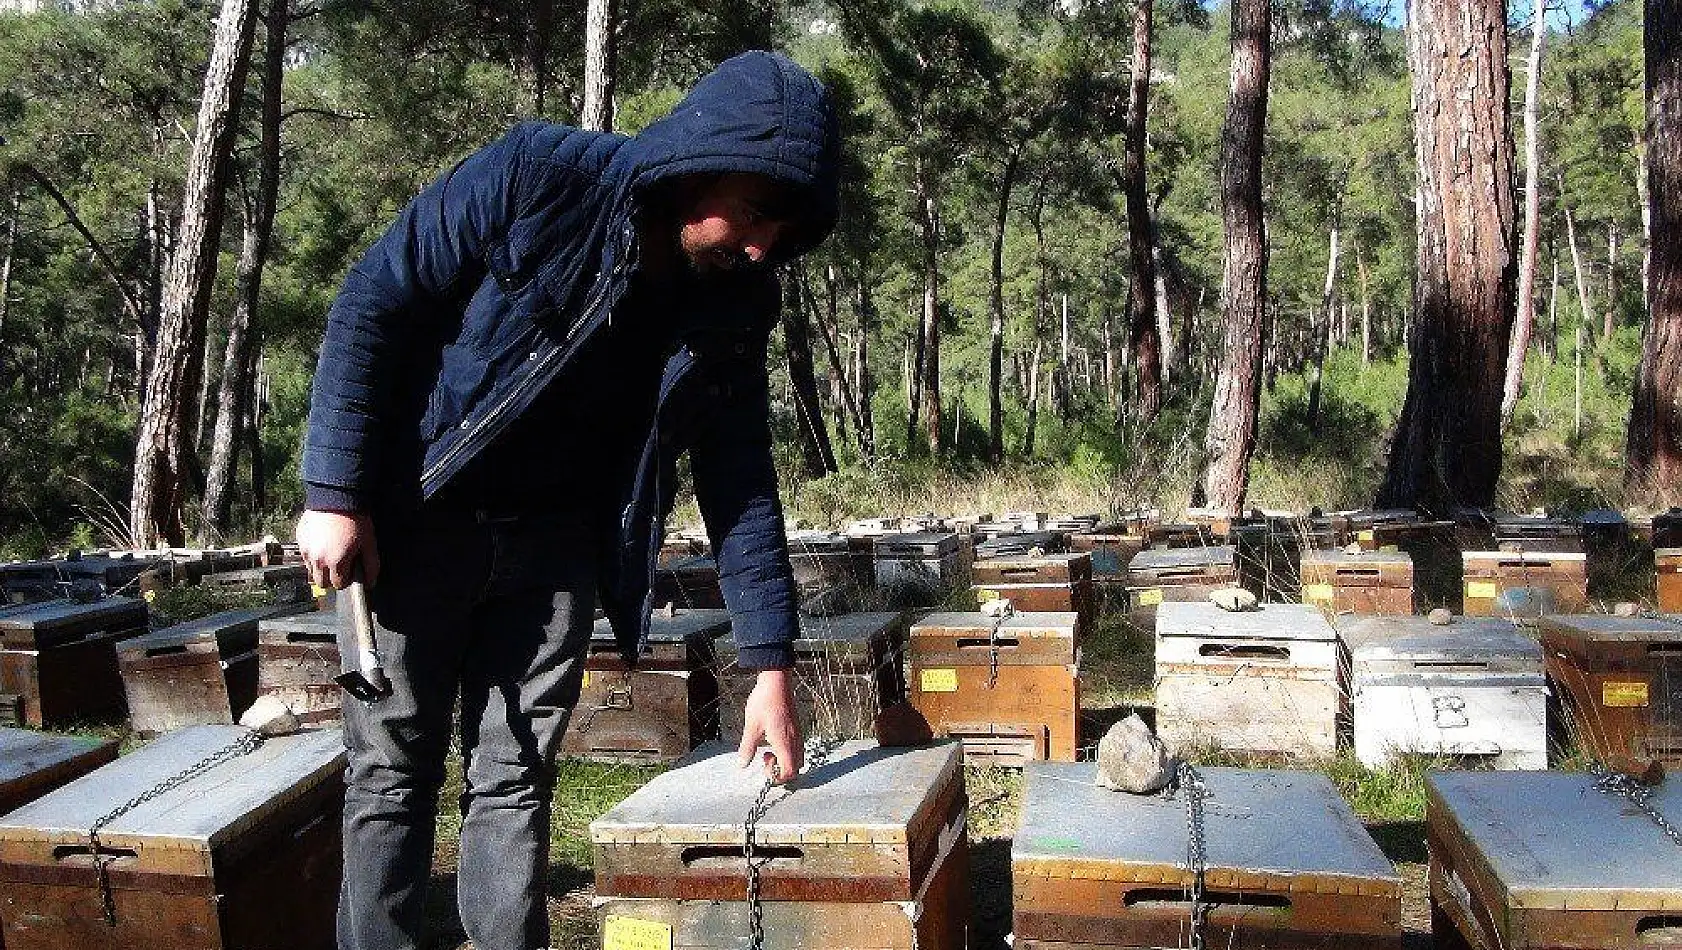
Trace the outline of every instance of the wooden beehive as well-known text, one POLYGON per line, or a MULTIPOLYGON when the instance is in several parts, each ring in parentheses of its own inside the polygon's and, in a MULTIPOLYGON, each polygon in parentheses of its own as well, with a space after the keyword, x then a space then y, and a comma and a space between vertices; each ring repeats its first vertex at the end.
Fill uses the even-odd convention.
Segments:
MULTIPOLYGON (((1626 948, 1675 946, 1682 942, 1682 847, 1666 838, 1658 826, 1624 799, 1594 788, 1594 777, 1578 772, 1431 772, 1427 782, 1428 878, 1435 946, 1444 950, 1468 950, 1473 947, 1507 950, 1622 950, 1626 948)), ((1682 783, 1672 777, 1652 791, 1652 803, 1671 823, 1682 823, 1682 783)))
POLYGON ((1673 548, 1682 547, 1682 508, 1672 508, 1667 511, 1656 515, 1651 520, 1651 543, 1656 548, 1673 548))
POLYGON ((1144 550, 1130 561, 1128 573, 1129 616, 1133 623, 1147 631, 1154 628, 1158 605, 1167 602, 1204 601, 1213 590, 1237 586, 1235 551, 1229 546, 1144 550))
POLYGON ((121 718, 125 710, 123 683, 119 673, 115 644, 146 632, 147 615, 144 602, 136 598, 112 597, 89 603, 60 600, 0 609, 0 693, 18 696, 24 722, 34 726, 66 724, 86 720, 109 720, 121 718))
POLYGON ((562 742, 563 755, 613 762, 671 762, 687 754, 701 743, 718 735, 717 713, 719 688, 715 672, 714 640, 730 627, 727 610, 689 610, 672 613, 657 611, 652 618, 644 651, 635 668, 629 668, 620 652, 609 622, 597 620, 585 660, 582 689, 562 742))
MULTIPOLYGON (((854 739, 871 737, 877 712, 904 697, 904 681, 901 660, 904 648, 905 616, 897 612, 863 612, 820 617, 802 616, 800 634, 794 642, 797 709, 803 734, 829 738, 854 739)), ((733 741, 741 736, 744 703, 757 681, 757 672, 736 666, 734 640, 728 637, 719 642, 721 699, 719 710, 722 737, 733 741)))
MULTIPOLYGON (((966 801, 959 749, 949 742, 914 748, 879 749, 867 742, 847 742, 789 788, 774 790, 754 833, 766 947, 842 950, 960 950, 966 946, 969 906, 966 801)), ((591 824, 598 910, 605 947, 739 948, 749 934, 744 820, 762 790, 760 772, 739 769, 733 747, 715 743, 701 748, 689 763, 657 777, 591 824)))
POLYGON ((307 586, 309 582, 305 567, 301 564, 279 564, 224 571, 207 574, 199 581, 202 585, 216 589, 231 591, 259 592, 285 586, 307 586))
POLYGON ((953 532, 922 532, 881 535, 874 542, 874 574, 877 587, 882 590, 889 603, 898 606, 929 606, 939 603, 947 592, 964 584, 968 566, 963 538, 953 532))
POLYGON ((168 566, 164 558, 153 556, 138 556, 132 553, 119 555, 85 554, 74 552, 70 556, 55 563, 60 580, 69 581, 81 580, 97 582, 104 594, 133 593, 135 584, 144 572, 168 566))
POLYGON ((313 604, 309 602, 223 612, 124 641, 116 648, 132 729, 145 738, 189 725, 234 723, 258 696, 258 627, 263 620, 302 612, 313 604))
POLYGON ((1009 601, 1017 612, 1073 612, 1079 616, 1081 633, 1091 630, 1096 618, 1098 606, 1093 587, 1090 556, 1083 553, 1031 556, 1004 556, 978 560, 972 569, 973 589, 978 607, 995 600, 1009 601))
POLYGON ((1682 613, 1682 548, 1655 549, 1656 591, 1659 610, 1669 613, 1682 613))
POLYGON ((907 653, 907 690, 912 703, 940 736, 962 739, 968 759, 979 764, 1017 765, 1034 760, 1073 761, 1078 741, 1079 681, 1078 617, 1072 613, 1028 613, 996 618, 977 613, 933 613, 912 626, 907 653))
POLYGON ((1468 615, 1512 615, 1524 617, 1553 613, 1580 613, 1588 608, 1586 557, 1583 553, 1537 553, 1490 551, 1465 551, 1464 556, 1464 613, 1468 615))
POLYGON ((1597 615, 1542 617, 1538 627, 1547 671, 1579 745, 1602 761, 1656 760, 1668 767, 1682 766, 1682 618, 1663 616, 1625 618, 1597 615))
POLYGON ((1228 750, 1319 757, 1336 754, 1339 721, 1346 712, 1346 663, 1335 631, 1317 609, 1303 605, 1278 604, 1251 611, 1228 612, 1210 603, 1164 603, 1156 627, 1156 724, 1159 736, 1173 749, 1195 749, 1213 746, 1228 750))
POLYGON ((119 744, 114 740, 99 740, 0 727, 0 815, 4 815, 116 759, 119 744))
POLYGON ((843 535, 818 532, 799 532, 789 536, 790 563, 804 603, 826 598, 856 604, 875 587, 874 572, 868 561, 863 564, 854 556, 849 538, 843 535))
POLYGON ((278 617, 260 621, 258 636, 258 694, 272 696, 287 704, 303 723, 313 724, 335 722, 341 718, 341 688, 335 680, 342 671, 340 640, 341 625, 350 622, 335 610, 278 617))
POLYGON ((1069 537, 1068 532, 1049 530, 998 533, 975 544, 975 556, 978 561, 1004 557, 1023 557, 1035 554, 1053 554, 1068 551, 1069 537))
POLYGON ((1366 765, 1379 769, 1401 754, 1445 755, 1480 760, 1501 769, 1542 769, 1547 767, 1547 692, 1540 646, 1511 622, 1495 618, 1459 618, 1447 626, 1436 626, 1423 617, 1359 617, 1340 623, 1339 632, 1350 654, 1355 754, 1366 765))
POLYGON ((1493 532, 1496 545, 1500 550, 1515 551, 1559 553, 1585 553, 1583 524, 1573 519, 1532 515, 1501 513, 1493 519, 1493 532))
POLYGON ((334 729, 268 739, 256 750, 211 767, 111 822, 100 831, 97 857, 88 836, 89 825, 118 806, 228 745, 247 730, 232 726, 195 726, 170 734, 0 819, 0 922, 7 950, 326 950, 334 946, 333 923, 341 870, 340 819, 345 758, 342 736, 334 729), (105 863, 114 923, 109 922, 95 857, 105 863))
POLYGON ((1125 587, 1128 566, 1134 556, 1144 549, 1146 540, 1142 531, 1129 531, 1125 525, 1106 525, 1089 532, 1070 535, 1070 551, 1090 554, 1094 584, 1102 587, 1115 586, 1125 587))
POLYGON ((1225 533, 1218 535, 1207 524, 1183 523, 1153 523, 1145 528, 1149 548, 1207 548, 1225 544, 1225 533))
POLYGON ((696 555, 672 560, 656 571, 654 583, 654 603, 656 607, 675 606, 682 609, 723 609, 725 605, 720 587, 716 560, 711 555, 696 555))
MULTIPOLYGON (((1210 796, 1204 801, 1206 938, 1208 947, 1241 950, 1400 950, 1403 881, 1327 778, 1314 772, 1210 768, 1201 770, 1210 796)), ((1183 789, 1169 795, 1131 795, 1097 787, 1095 764, 1032 763, 1027 769, 1021 825, 1011 847, 1015 947, 1019 950, 1132 950, 1186 946, 1191 927, 1193 870, 1188 861, 1188 821, 1183 789)))
POLYGON ((1341 614, 1370 615, 1380 614, 1405 615, 1413 612, 1413 568, 1411 556, 1401 552, 1365 552, 1353 554, 1340 550, 1306 550, 1301 553, 1302 600, 1333 616, 1341 614))

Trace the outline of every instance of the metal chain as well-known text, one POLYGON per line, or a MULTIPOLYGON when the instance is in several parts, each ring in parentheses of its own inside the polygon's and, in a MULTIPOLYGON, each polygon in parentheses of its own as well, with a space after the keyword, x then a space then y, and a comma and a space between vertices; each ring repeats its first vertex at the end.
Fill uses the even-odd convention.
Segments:
POLYGON ((1208 794, 1208 788, 1199 771, 1188 762, 1181 762, 1176 773, 1176 786, 1185 793, 1188 831, 1188 863, 1192 872, 1190 938, 1190 950, 1205 950, 1207 914, 1209 909, 1205 899, 1205 881, 1207 861, 1207 843, 1204 805, 1208 794))
POLYGON ((117 922, 114 894, 111 888, 108 867, 116 858, 101 854, 100 833, 104 828, 135 809, 179 787, 188 781, 216 766, 251 753, 263 744, 266 737, 259 731, 252 729, 246 731, 231 743, 206 755, 203 759, 164 779, 98 818, 90 825, 87 835, 97 875, 106 923, 114 928, 117 922))
POLYGON ((1650 788, 1625 774, 1609 770, 1597 762, 1590 762, 1589 771, 1595 778, 1594 788, 1606 794, 1624 799, 1653 822, 1664 835, 1674 843, 1682 846, 1682 830, 1673 825, 1651 802, 1652 793, 1650 788))
MULTIPOLYGON (((770 859, 757 860, 755 856, 759 823, 773 804, 768 798, 781 777, 781 767, 773 762, 773 774, 765 780, 744 822, 744 838, 743 851, 746 867, 746 900, 748 905, 749 927, 748 950, 764 950, 763 905, 761 898, 761 871, 770 859)), ((841 742, 838 738, 813 736, 805 744, 805 764, 808 771, 824 766, 841 742)))

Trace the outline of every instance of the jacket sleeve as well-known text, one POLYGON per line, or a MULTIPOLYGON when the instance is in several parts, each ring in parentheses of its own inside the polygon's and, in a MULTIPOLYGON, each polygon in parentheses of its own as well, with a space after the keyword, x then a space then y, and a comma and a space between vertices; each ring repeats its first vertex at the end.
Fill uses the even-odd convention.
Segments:
POLYGON ((793 642, 798 632, 798 601, 790 562, 772 450, 769 389, 763 337, 756 352, 737 362, 743 371, 735 375, 723 409, 690 450, 696 497, 716 555, 722 594, 730 612, 739 666, 750 669, 785 669, 794 666, 793 642))
POLYGON ((381 483, 379 449, 387 426, 416 424, 419 420, 393 419, 392 399, 407 335, 430 314, 428 304, 452 292, 463 279, 482 274, 487 248, 504 234, 516 213, 521 148, 533 126, 523 125, 457 164, 415 198, 384 234, 351 269, 331 307, 314 380, 302 464, 307 508, 347 511, 365 510, 381 483))

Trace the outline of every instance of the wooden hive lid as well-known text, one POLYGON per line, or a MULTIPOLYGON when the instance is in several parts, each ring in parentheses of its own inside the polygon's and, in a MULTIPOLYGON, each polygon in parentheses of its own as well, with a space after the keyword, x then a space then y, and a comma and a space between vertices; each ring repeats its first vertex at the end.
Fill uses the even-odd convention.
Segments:
POLYGON ((1631 617, 1582 614, 1578 615, 1545 615, 1538 619, 1538 627, 1544 635, 1585 641, 1640 641, 1666 643, 1682 643, 1682 615, 1654 615, 1631 617))
POLYGON ((70 762, 105 744, 102 740, 7 728, 0 728, 0 788, 38 773, 70 762))
POLYGON ((336 610, 312 611, 264 619, 259 622, 259 635, 261 640, 268 642, 284 642, 298 634, 310 639, 336 637, 340 621, 336 610))
MULTIPOLYGON (((1212 888, 1265 882, 1273 892, 1321 892, 1400 896, 1402 879, 1325 775, 1307 771, 1201 768, 1210 795, 1205 804, 1208 879, 1212 888)), ((1021 823, 1011 848, 1013 872, 1027 875, 1180 885, 1190 883, 1186 802, 1180 795, 1135 795, 1096 787, 1096 764, 1035 762, 1027 764, 1021 823)))
POLYGON ((1477 562, 1495 561, 1500 562, 1547 563, 1586 562, 1587 555, 1583 552, 1498 551, 1464 551, 1461 556, 1469 569, 1477 562))
POLYGON ((1017 639, 1065 639, 1073 637, 1078 621, 1078 614, 1073 612, 1026 612, 1009 615, 1001 620, 979 612, 938 612, 927 615, 911 626, 910 635, 914 640, 919 637, 985 634, 997 627, 999 635, 1017 639))
MULTIPOLYGON (((803 774, 790 789, 772 791, 769 809, 758 825, 756 841, 762 845, 830 844, 871 849, 881 845, 907 845, 947 816, 933 814, 955 783, 962 783, 962 751, 958 742, 941 742, 914 748, 878 748, 873 741, 847 741, 832 752, 826 764, 803 774)), ((742 844, 744 819, 765 783, 760 768, 741 769, 734 746, 715 741, 702 745, 678 767, 656 777, 590 825, 591 840, 597 845, 628 844, 742 844)))
POLYGON ((9 644, 28 641, 41 646, 79 637, 90 631, 117 630, 146 625, 146 604, 138 598, 115 596, 87 603, 80 603, 66 599, 17 606, 0 612, 0 638, 9 644))
POLYGON ((1156 631, 1158 639, 1169 637, 1189 637, 1226 640, 1285 640, 1305 642, 1328 642, 1337 640, 1337 633, 1317 607, 1298 604, 1265 604, 1259 610, 1227 611, 1209 602, 1163 602, 1158 608, 1156 631))
POLYGON ((199 642, 214 642, 227 646, 233 639, 253 644, 260 624, 266 619, 298 613, 313 605, 307 602, 298 604, 275 604, 254 608, 226 611, 154 631, 148 634, 126 640, 118 645, 118 655, 126 659, 144 657, 157 650, 165 650, 199 642))
POLYGON ((1231 566, 1234 562, 1234 549, 1230 544, 1192 547, 1142 550, 1130 560, 1129 569, 1135 571, 1159 570, 1169 568, 1216 566, 1231 566))
POLYGON ((957 551, 962 538, 955 532, 925 532, 915 531, 879 535, 874 542, 878 556, 886 554, 912 554, 918 556, 943 555, 957 551))
POLYGON ((1456 617, 1451 625, 1435 626, 1425 617, 1407 616, 1339 617, 1338 632, 1349 650, 1357 673, 1369 670, 1374 673, 1405 671, 1420 674, 1460 675, 1485 673, 1526 674, 1541 676, 1543 659, 1540 644, 1509 620, 1493 617, 1456 617))
POLYGON ((791 556, 814 555, 847 554, 850 550, 850 543, 845 535, 829 532, 806 531, 791 533, 788 538, 788 544, 791 556))
MULTIPOLYGON (((136 869, 149 870, 149 853, 195 852, 205 856, 321 783, 341 773, 345 764, 344 741, 338 729, 324 729, 269 739, 250 753, 222 763, 114 820, 99 833, 104 846, 141 852, 136 869)), ((0 819, 0 859, 33 845, 85 846, 90 825, 116 807, 233 742, 248 730, 233 725, 202 725, 174 731, 0 819)), ((178 867, 181 862, 164 858, 164 863, 178 867)))
MULTIPOLYGON (((871 645, 877 638, 890 639, 904 624, 905 616, 896 612, 863 612, 824 616, 800 615, 800 632, 792 643, 798 660, 807 660, 821 656, 828 659, 867 662, 871 659, 871 645)), ((718 643, 718 654, 727 664, 732 661, 737 651, 733 636, 727 635, 718 643)))
POLYGON ((1365 551, 1358 553, 1351 553, 1342 549, 1311 549, 1300 552, 1301 566, 1305 569, 1312 565, 1329 567, 1333 569, 1379 567, 1412 568, 1412 556, 1406 552, 1394 551, 1365 551))
POLYGON ((995 555, 978 559, 972 567, 977 570, 986 569, 1029 569, 1054 564, 1061 564, 1075 566, 1084 561, 1090 561, 1090 554, 1086 552, 1030 554, 1025 552, 1018 554, 995 555))
MULTIPOLYGON (((1595 789, 1592 775, 1545 771, 1449 771, 1428 774, 1428 822, 1470 845, 1494 871, 1514 907, 1595 911, 1682 911, 1682 847, 1667 839, 1656 824, 1621 798, 1595 789)), ((1682 823, 1682 781, 1671 778, 1652 790, 1651 804, 1672 823, 1682 823)))
MULTIPOLYGON (((693 638, 714 639, 728 632, 730 627, 730 613, 725 609, 679 609, 673 615, 657 609, 651 617, 647 640, 651 643, 681 643, 693 638)), ((591 638, 596 641, 614 641, 615 635, 609 620, 602 618, 595 621, 591 638)))
POLYGON ((1682 547, 1674 547, 1672 548, 1661 548, 1655 549, 1655 557, 1659 559, 1682 558, 1682 547))
POLYGON ((1049 556, 1054 552, 1060 552, 1067 547, 1067 533, 1062 531, 1046 530, 1042 531, 1015 531, 995 534, 986 540, 977 543, 975 547, 977 557, 984 560, 992 560, 1004 558, 1026 558, 1031 556, 1030 552, 1037 548, 1049 556))

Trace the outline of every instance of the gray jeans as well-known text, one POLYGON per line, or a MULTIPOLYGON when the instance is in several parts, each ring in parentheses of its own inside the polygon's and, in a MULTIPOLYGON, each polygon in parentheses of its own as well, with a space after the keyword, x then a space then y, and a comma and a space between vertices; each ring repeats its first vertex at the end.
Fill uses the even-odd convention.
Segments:
POLYGON ((534 950, 550 943, 545 898, 554 757, 579 690, 595 605, 595 549, 580 517, 554 513, 498 518, 471 511, 428 511, 378 527, 382 572, 370 595, 381 651, 394 692, 371 704, 345 697, 344 722, 349 761, 344 822, 344 875, 337 920, 339 950, 412 950, 423 945, 425 893, 434 854, 436 817, 458 692, 464 781, 458 875, 459 909, 464 928, 478 950, 534 950))

